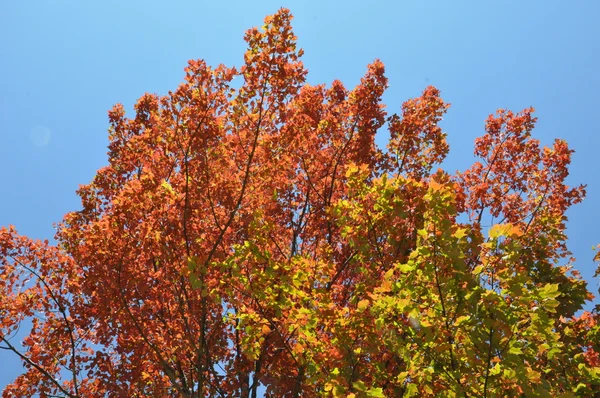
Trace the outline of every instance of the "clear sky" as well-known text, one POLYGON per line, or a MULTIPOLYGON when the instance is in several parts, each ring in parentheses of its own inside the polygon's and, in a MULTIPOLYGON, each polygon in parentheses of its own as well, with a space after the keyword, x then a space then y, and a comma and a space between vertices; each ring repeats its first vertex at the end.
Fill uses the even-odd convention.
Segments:
MULTIPOLYGON (((384 98, 390 112, 397 112, 402 101, 418 95, 428 85, 435 85, 452 106, 443 123, 452 151, 445 166, 449 171, 465 169, 472 161, 473 139, 482 134, 486 116, 501 107, 518 111, 534 105, 539 119, 534 135, 549 145, 555 137, 566 139, 575 152, 569 180, 571 184, 587 183, 588 199, 568 212, 570 247, 578 259, 577 267, 589 282, 591 291, 597 292, 597 280, 591 280, 594 270, 592 245, 600 243, 600 181, 598 177, 600 65, 600 4, 597 0, 397 1, 308 0, 288 1, 187 1, 113 0, 94 1, 0 0, 0 160, 0 225, 14 224, 20 233, 37 238, 53 238, 53 226, 66 212, 80 208, 75 191, 79 184, 89 183, 96 170, 106 164, 107 110, 119 101, 129 109, 144 92, 165 94, 182 82, 187 59, 203 58, 210 64, 241 65, 245 48, 243 37, 246 28, 262 25, 262 19, 284 5, 295 15, 293 24, 303 50, 310 83, 328 83, 337 78, 352 88, 364 73, 367 64, 377 57, 385 63, 390 86, 384 98)), ((20 365, 10 354, 0 351, 0 390, 19 373, 20 365)), ((385 137, 378 137, 378 144, 385 145, 385 137)))

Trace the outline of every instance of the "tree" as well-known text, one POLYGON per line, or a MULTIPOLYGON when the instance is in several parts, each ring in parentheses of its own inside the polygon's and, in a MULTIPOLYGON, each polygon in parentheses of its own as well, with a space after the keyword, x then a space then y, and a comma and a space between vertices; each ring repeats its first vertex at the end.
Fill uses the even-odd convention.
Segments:
POLYGON ((0 229, 0 338, 3 348, 19 355, 26 371, 3 391, 8 396, 231 396, 254 397, 263 392, 271 396, 478 396, 591 396, 599 392, 600 372, 597 312, 581 312, 585 302, 593 297, 573 266, 565 232, 565 210, 584 199, 584 188, 564 185, 572 152, 562 139, 543 149, 531 135, 535 122, 532 108, 516 114, 503 109, 488 118, 485 134, 474 143, 478 160, 465 172, 450 174, 436 167, 450 151, 439 123, 448 107, 435 87, 427 87, 421 96, 403 103, 401 114, 388 116, 380 99, 388 83, 380 60, 372 63, 356 88, 349 91, 337 80, 329 86, 307 84, 288 9, 267 17, 262 29, 250 29, 245 36, 248 47, 241 70, 190 60, 184 83, 164 97, 146 94, 135 104, 135 117, 127 118, 121 104, 110 110, 109 165, 99 170, 91 183, 78 189, 83 209, 67 214, 57 228, 56 246, 18 235, 14 227, 0 229), (25 319, 33 321, 21 352, 11 338, 25 319), (385 124, 391 135, 386 152, 375 146, 374 136, 385 124), (244 81, 237 90, 231 81, 237 76, 244 81))

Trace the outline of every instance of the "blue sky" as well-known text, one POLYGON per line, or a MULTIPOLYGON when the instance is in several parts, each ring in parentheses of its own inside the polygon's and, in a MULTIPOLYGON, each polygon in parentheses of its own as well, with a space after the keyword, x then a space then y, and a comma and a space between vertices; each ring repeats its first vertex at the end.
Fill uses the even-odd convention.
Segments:
MULTIPOLYGON (((192 0, 170 2, 129 0, 121 1, 1 0, 0 5, 0 126, 0 183, 0 225, 14 224, 21 233, 37 238, 53 238, 53 223, 80 206, 75 191, 79 184, 89 183, 96 170, 106 164, 107 112, 118 101, 129 109, 144 92, 166 93, 182 82, 187 59, 203 58, 210 64, 241 65, 245 48, 242 37, 246 28, 262 25, 262 19, 284 5, 296 16, 293 23, 301 47, 311 83, 328 83, 337 78, 352 88, 364 73, 367 64, 377 57, 385 63, 390 86, 384 98, 390 112, 397 112, 403 100, 419 95, 427 85, 435 85, 452 106, 443 123, 452 150, 445 167, 450 171, 466 168, 472 161, 473 139, 482 134, 486 116, 501 107, 517 111, 534 105, 539 121, 534 134, 548 145, 557 137, 566 139, 575 152, 569 180, 571 184, 587 183, 588 199, 568 212, 570 247, 578 259, 577 267, 597 292, 591 246, 600 243, 600 182, 597 163, 600 140, 598 113, 600 85, 600 26, 597 22, 600 6, 598 1, 390 1, 305 1, 211 2, 192 0)), ((8 354, 0 351, 0 389, 17 375, 21 365, 8 354)), ((385 145, 385 137, 379 137, 378 144, 385 145)))

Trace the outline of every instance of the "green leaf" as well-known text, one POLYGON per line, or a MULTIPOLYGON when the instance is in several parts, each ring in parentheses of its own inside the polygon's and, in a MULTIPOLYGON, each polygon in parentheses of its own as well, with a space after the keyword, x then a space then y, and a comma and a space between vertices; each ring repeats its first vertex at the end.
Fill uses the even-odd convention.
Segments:
POLYGON ((511 354, 518 355, 524 354, 523 353, 520 347, 516 346, 511 346, 508 352, 511 354))
POLYGON ((385 396, 382 388, 374 388, 367 391, 367 397, 382 398, 386 397, 385 396))
POLYGON ((411 383, 406 386, 405 396, 408 397, 418 396, 419 391, 418 390, 418 386, 417 388, 416 384, 411 383))
POLYGON ((202 285, 202 283, 199 279, 196 274, 192 273, 191 275, 190 273, 190 282, 192 287, 196 289, 204 287, 202 285))
POLYGON ((490 375, 497 375, 501 373, 502 371, 500 364, 501 363, 496 363, 496 364, 490 371, 490 375))
POLYGON ((414 262, 410 262, 406 264, 399 264, 396 266, 398 270, 399 270, 404 273, 407 273, 413 271, 416 267, 415 263, 414 262))
POLYGON ((574 390, 575 393, 582 393, 588 391, 588 389, 587 385, 583 383, 579 383, 575 389, 574 390))
POLYGON ((482 264, 478 265, 473 269, 472 274, 477 275, 482 273, 485 268, 484 265, 480 265, 482 264))
POLYGON ((358 391, 364 392, 367 391, 367 387, 363 382, 359 380, 360 381, 355 382, 352 384, 354 388, 358 391))
POLYGON ((545 299, 549 298, 552 299, 557 297, 561 294, 558 290, 558 284, 546 284, 539 292, 539 294, 540 298, 545 299))
POLYGON ((195 260, 193 257, 189 257, 187 261, 187 267, 190 272, 194 272, 196 269, 197 265, 195 260))
POLYGON ((457 318, 454 324, 455 326, 459 326, 464 323, 466 323, 472 318, 468 315, 464 315, 457 318))
POLYGON ((561 352, 561 350, 557 348, 551 348, 547 353, 547 357, 548 359, 552 359, 556 354, 561 352))
POLYGON ((401 372, 400 372, 397 377, 397 382, 402 383, 405 381, 409 374, 409 372, 405 371, 401 372))
POLYGON ((505 377, 509 379, 513 379, 516 377, 516 373, 514 369, 510 368, 504 368, 503 373, 505 377))
POLYGON ((394 268, 390 268, 384 275, 384 279, 387 280, 391 280, 393 278, 394 272, 394 268))

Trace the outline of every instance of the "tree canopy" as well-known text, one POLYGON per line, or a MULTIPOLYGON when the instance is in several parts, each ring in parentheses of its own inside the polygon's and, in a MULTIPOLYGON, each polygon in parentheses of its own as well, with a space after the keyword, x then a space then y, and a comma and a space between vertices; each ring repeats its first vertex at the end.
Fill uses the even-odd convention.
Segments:
POLYGON ((13 226, 0 228, 0 347, 21 357, 26 371, 4 390, 3 396, 126 397, 159 396, 255 396, 488 397, 589 397, 600 392, 600 341, 597 311, 581 311, 592 295, 574 267, 565 232, 566 210, 584 198, 584 187, 565 185, 572 151, 562 139, 545 148, 531 135, 536 121, 531 108, 517 113, 501 109, 487 119, 484 135, 475 141, 475 161, 467 170, 451 173, 438 167, 450 150, 439 123, 449 107, 435 87, 427 87, 420 97, 405 101, 399 114, 387 114, 381 99, 387 85, 383 63, 375 60, 357 86, 349 91, 339 80, 327 85, 309 85, 292 29, 290 11, 283 9, 265 19, 264 27, 246 31, 247 50, 241 68, 211 67, 199 59, 188 62, 184 83, 164 96, 145 94, 135 104, 135 116, 128 118, 121 104, 109 111, 109 165, 99 170, 91 183, 78 188, 82 208, 64 216, 52 244, 20 236, 13 226), (26 319, 32 322, 21 351, 12 337, 26 319), (387 128, 390 138, 385 149, 375 146, 375 134, 387 128))

